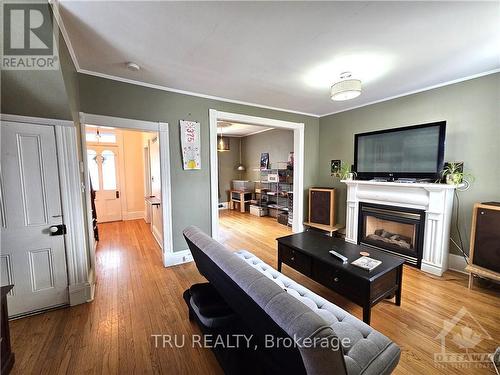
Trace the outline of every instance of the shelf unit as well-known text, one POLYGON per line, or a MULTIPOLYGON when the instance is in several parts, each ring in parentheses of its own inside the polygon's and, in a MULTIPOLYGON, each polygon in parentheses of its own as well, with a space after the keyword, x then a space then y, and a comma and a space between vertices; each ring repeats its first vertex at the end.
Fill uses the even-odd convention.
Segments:
POLYGON ((256 197, 255 204, 261 207, 265 207, 269 209, 270 216, 275 216, 271 213, 275 212, 277 217, 282 213, 287 213, 289 217, 286 221, 286 225, 290 225, 293 207, 293 170, 287 168, 287 162, 277 162, 271 164, 271 168, 267 169, 257 169, 260 173, 260 179, 256 183, 256 187, 255 191, 256 197))

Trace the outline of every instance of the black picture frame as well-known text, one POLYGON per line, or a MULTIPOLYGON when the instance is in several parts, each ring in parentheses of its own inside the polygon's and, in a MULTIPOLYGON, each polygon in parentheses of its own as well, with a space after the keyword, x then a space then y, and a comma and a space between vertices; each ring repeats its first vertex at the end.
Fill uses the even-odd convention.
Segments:
POLYGON ((260 169, 263 170, 269 169, 269 153, 261 153, 260 164, 260 169))
POLYGON ((333 175, 339 172, 341 168, 341 160, 331 160, 331 165, 330 163, 331 170, 331 174, 333 175))

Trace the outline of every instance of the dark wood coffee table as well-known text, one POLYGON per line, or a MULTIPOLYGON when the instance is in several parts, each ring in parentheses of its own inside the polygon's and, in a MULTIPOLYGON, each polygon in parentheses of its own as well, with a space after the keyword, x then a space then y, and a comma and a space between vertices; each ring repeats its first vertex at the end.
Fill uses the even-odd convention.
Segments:
POLYGON ((336 238, 332 238, 316 232, 310 231, 277 238, 278 246, 278 272, 282 269, 282 262, 321 284, 326 286, 362 307, 363 311, 363 321, 370 325, 371 308, 385 298, 395 296, 395 302, 399 307, 401 303, 402 276, 404 259, 369 247, 352 244, 336 238), (360 251, 369 252, 372 258, 383 262, 371 272, 349 264, 360 257, 360 251), (345 256, 350 260, 346 264, 329 254, 332 249, 345 256))

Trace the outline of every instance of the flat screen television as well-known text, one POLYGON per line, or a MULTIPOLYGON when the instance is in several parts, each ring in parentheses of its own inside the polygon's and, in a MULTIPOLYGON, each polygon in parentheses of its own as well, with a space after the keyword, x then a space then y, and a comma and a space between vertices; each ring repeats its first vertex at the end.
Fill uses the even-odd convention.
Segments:
POLYGON ((403 178, 426 179, 438 179, 443 169, 446 126, 446 121, 437 122, 365 133, 355 134, 354 169, 359 179, 367 179, 382 178, 390 180, 403 178))

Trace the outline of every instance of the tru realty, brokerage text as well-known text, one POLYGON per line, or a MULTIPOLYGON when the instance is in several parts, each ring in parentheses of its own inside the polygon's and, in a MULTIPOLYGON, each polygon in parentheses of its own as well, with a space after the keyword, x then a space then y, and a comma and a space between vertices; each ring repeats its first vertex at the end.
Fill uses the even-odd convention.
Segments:
POLYGON ((312 338, 308 337, 278 337, 274 335, 268 334, 258 338, 253 335, 240 334, 216 335, 207 334, 203 335, 199 334, 185 335, 152 334, 153 344, 155 348, 182 348, 188 346, 195 348, 246 348, 256 350, 260 348, 320 348, 337 350, 341 347, 350 347, 350 338, 345 338, 341 340, 336 337, 316 337, 312 338))

